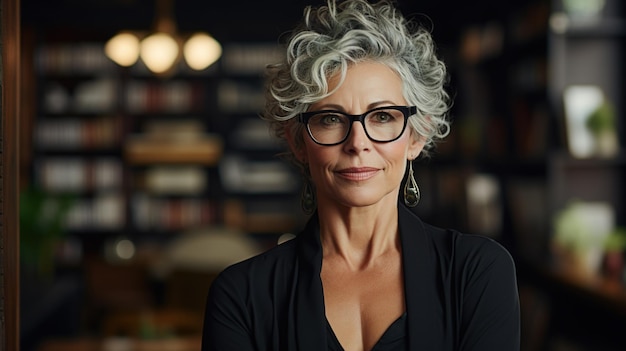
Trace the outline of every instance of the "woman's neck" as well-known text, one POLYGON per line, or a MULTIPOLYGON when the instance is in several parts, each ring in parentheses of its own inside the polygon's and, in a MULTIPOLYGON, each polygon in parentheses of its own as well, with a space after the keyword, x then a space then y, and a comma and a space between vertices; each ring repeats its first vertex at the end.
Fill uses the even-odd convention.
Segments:
POLYGON ((398 220, 397 201, 392 204, 381 203, 366 207, 351 208, 341 207, 323 204, 319 207, 320 229, 321 242, 325 259, 341 260, 352 269, 357 270, 366 269, 376 263, 377 259, 390 253, 400 252, 398 229, 398 220))

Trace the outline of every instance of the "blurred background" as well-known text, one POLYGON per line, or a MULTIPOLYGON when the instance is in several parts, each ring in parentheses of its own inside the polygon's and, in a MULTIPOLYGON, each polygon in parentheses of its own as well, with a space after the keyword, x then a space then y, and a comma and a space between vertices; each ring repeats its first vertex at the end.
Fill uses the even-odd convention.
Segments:
MULTIPOLYGON (((306 219, 300 208, 301 176, 278 156, 285 147, 274 140, 257 116, 263 105, 264 65, 277 61, 287 31, 298 21, 305 5, 321 1, 283 0, 252 1, 132 0, 21 0, 22 62, 20 242, 21 272, 21 346, 24 351, 83 350, 199 350, 204 300, 213 276, 226 266, 274 246, 287 233, 297 233, 306 219)), ((415 163, 423 200, 415 210, 427 222, 493 238, 509 249, 517 264, 522 312, 522 350, 626 350, 625 200, 624 51, 626 27, 622 0, 518 0, 506 1, 399 0, 401 11, 430 28, 450 74, 449 89, 455 97, 452 132, 430 159, 415 163)))

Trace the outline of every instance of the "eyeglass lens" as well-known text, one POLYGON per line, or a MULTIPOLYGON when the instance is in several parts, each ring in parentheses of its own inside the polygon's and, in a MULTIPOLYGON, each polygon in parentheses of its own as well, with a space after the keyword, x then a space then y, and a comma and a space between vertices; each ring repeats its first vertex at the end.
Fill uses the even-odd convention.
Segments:
MULTIPOLYGON (((308 121, 308 130, 315 141, 322 144, 334 144, 339 143, 346 139, 351 129, 353 121, 352 117, 339 112, 331 111, 323 111, 311 116, 308 121)), ((374 141, 382 142, 391 141, 398 138, 404 130, 405 124, 405 115, 401 110, 395 109, 378 109, 367 113, 362 120, 365 131, 368 137, 374 141)))

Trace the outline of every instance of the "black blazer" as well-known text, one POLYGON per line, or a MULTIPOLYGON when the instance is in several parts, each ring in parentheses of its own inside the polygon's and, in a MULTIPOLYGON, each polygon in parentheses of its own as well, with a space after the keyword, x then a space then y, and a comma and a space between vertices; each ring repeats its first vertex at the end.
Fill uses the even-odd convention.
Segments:
MULTIPOLYGON (((520 312, 515 267, 511 256, 500 244, 486 237, 463 234, 456 231, 437 228, 424 223, 403 204, 399 204, 399 228, 402 248, 407 318, 408 350, 434 351, 518 351, 520 342, 520 312)), ((234 265, 223 271, 211 285, 205 314, 202 347, 202 351, 289 350, 324 350, 327 346, 327 332, 321 278, 322 251, 319 236, 319 222, 315 214, 305 228, 296 238, 257 256, 234 265)))

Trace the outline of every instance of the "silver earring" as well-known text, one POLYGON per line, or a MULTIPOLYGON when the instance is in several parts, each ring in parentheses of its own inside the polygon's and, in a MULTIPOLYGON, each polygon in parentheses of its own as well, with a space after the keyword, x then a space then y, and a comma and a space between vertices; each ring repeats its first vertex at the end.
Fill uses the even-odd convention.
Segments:
POLYGON ((316 204, 315 194, 311 182, 307 179, 305 179, 304 184, 301 195, 301 206, 303 211, 306 215, 310 215, 314 213, 316 204))
POLYGON ((415 180, 412 165, 412 160, 408 160, 409 168, 406 182, 404 188, 404 203, 409 207, 415 207, 419 203, 421 196, 419 188, 415 180))

